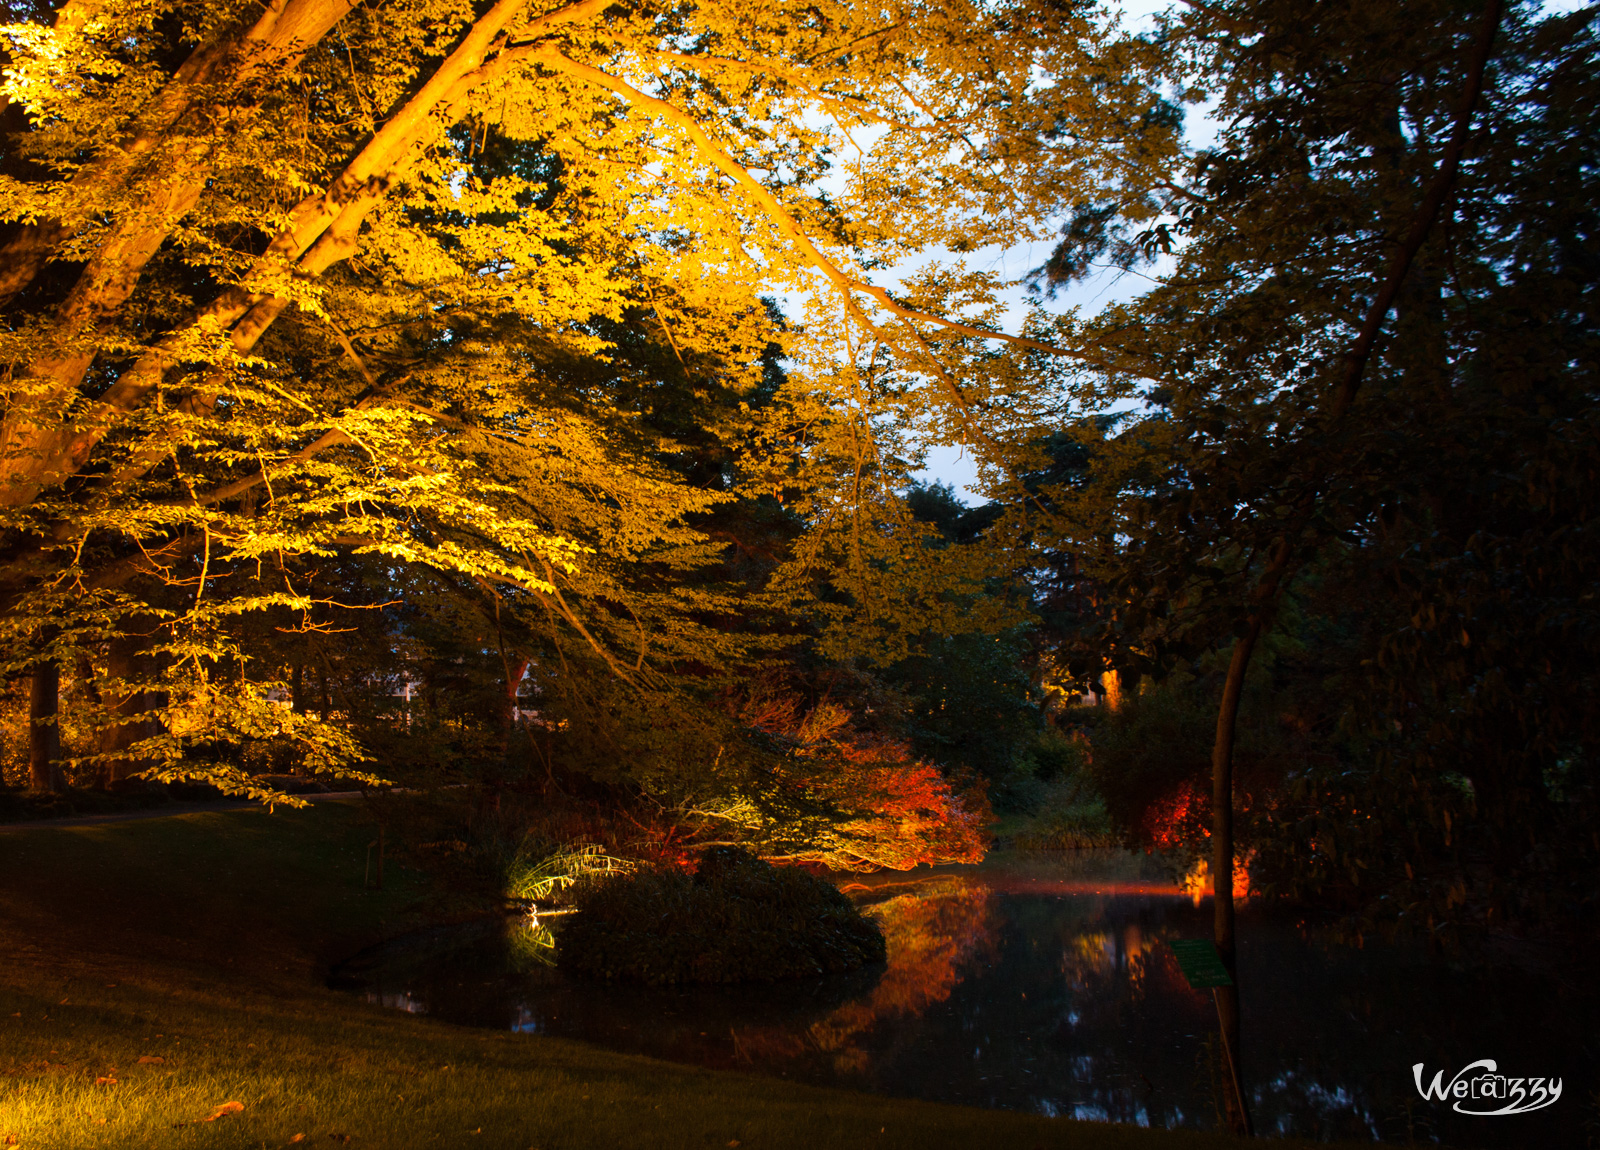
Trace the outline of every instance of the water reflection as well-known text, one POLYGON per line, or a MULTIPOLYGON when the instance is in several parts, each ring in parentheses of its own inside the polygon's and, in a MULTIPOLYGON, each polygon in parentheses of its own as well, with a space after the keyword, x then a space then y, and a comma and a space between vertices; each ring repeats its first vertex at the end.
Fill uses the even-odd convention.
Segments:
MULTIPOLYGON (((900 1095, 1161 1128, 1215 1126, 1221 1086, 1211 999, 1188 988, 1164 939, 1208 935, 1209 913, 1135 857, 1105 853, 1057 861, 1012 861, 920 877, 882 876, 846 886, 884 925, 888 965, 830 979, 762 987, 656 990, 575 980, 548 968, 526 969, 525 955, 497 929, 436 933, 363 955, 340 975, 374 1001, 467 1024, 586 1039, 624 1050, 900 1095)), ((1295 924, 1252 908, 1242 914, 1240 955, 1245 1035, 1243 1066, 1260 1130, 1315 1138, 1447 1142, 1463 1146, 1582 1145, 1594 1113, 1599 1012, 1593 991, 1527 967, 1463 970, 1400 949, 1322 950, 1295 924), (1485 1056, 1498 1060, 1504 1072, 1564 1078, 1566 1096, 1550 1110, 1509 1118, 1467 1118, 1416 1096, 1412 1063, 1454 1069, 1485 1056)))
POLYGON ((871 1069, 868 1041, 873 1031, 922 1017, 934 1005, 947 1002, 957 984, 971 971, 986 965, 994 956, 997 942, 996 923, 990 907, 991 893, 983 884, 959 877, 914 884, 916 893, 901 893, 875 902, 869 909, 883 929, 888 947, 888 963, 868 993, 838 1006, 803 1029, 770 1026, 734 1028, 737 1059, 757 1068, 804 1059, 813 1078, 824 1069, 841 1078, 860 1076, 871 1069))

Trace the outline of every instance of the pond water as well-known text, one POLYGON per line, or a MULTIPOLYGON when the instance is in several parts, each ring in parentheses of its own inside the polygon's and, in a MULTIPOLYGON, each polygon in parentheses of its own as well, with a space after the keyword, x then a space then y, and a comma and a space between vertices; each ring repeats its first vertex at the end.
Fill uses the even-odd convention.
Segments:
MULTIPOLYGON (((411 936, 361 954, 336 972, 335 983, 387 1005, 461 1024, 583 1039, 619 1050, 894 1095, 1092 1120, 1202 1129, 1217 1126, 1221 1081, 1211 997, 1188 987, 1165 940, 1210 936, 1210 906, 1181 894, 1148 859, 1119 852, 1087 852, 1059 857, 1000 857, 981 866, 843 879, 844 888, 880 919, 888 941, 888 964, 834 978, 756 987, 653 990, 574 978, 533 962, 497 922, 411 936)), ((1259 1132, 1322 1139, 1441 1142, 1464 1147, 1582 1147, 1600 1130, 1600 999, 1590 982, 1546 960, 1463 966, 1400 947, 1324 948, 1302 922, 1245 905, 1239 923, 1244 1077, 1259 1132), (1422 1062, 1427 1084, 1487 1057, 1507 1076, 1561 1079, 1563 1096, 1547 1109, 1511 1116, 1466 1116, 1418 1095, 1412 1067, 1422 1062)))

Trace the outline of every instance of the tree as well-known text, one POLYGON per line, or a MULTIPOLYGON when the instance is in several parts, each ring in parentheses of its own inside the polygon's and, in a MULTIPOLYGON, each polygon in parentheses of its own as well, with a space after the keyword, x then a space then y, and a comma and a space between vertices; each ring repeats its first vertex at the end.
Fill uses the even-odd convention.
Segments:
POLYGON ((1506 915, 1554 853, 1579 875, 1592 872, 1592 845, 1574 833, 1593 781, 1592 733, 1568 701, 1588 676, 1586 565, 1571 548, 1591 531, 1589 503, 1567 481, 1593 466, 1580 448, 1595 414, 1591 156, 1592 12, 1552 18, 1493 4, 1326 5, 1196 5, 1168 22, 1219 99, 1220 139, 1196 156, 1188 179, 1158 198, 1161 219, 1109 200, 1079 210, 1051 266, 1066 278, 1095 258, 1139 258, 1170 249, 1175 266, 1134 306, 1110 310, 1091 329, 1124 372, 1113 394, 1127 395, 1143 375, 1151 408, 1101 460, 1092 509, 1129 547, 1099 564, 1118 601, 1111 637, 1128 663, 1157 673, 1216 649, 1230 652, 1212 754, 1211 840, 1219 948, 1231 963, 1232 743, 1250 658, 1292 594, 1300 611, 1342 614, 1348 645, 1335 688, 1350 691, 1339 755, 1293 768, 1251 816, 1264 877, 1282 890, 1336 897, 1373 919, 1416 919, 1430 931, 1458 918, 1470 886, 1481 891, 1481 914, 1506 915), (1472 854, 1451 849, 1453 817, 1468 813, 1472 854))
POLYGON ((246 621, 277 612, 312 620, 315 570, 336 556, 360 559, 373 579, 423 564, 522 629, 523 652, 569 661, 562 682, 590 678, 657 695, 686 668, 729 659, 738 643, 704 618, 733 609, 706 587, 681 595, 676 585, 718 551, 689 521, 731 496, 672 470, 673 444, 636 404, 662 376, 589 371, 616 353, 616 322, 642 323, 698 389, 748 390, 774 331, 759 291, 825 288, 863 339, 902 347, 922 385, 970 407, 937 333, 973 348, 994 334, 983 323, 930 315, 867 280, 867 270, 934 244, 965 251, 1040 229, 1055 205, 1109 164, 1130 184, 1173 144, 1170 118, 1150 113, 1151 46, 1093 25, 1089 13, 1049 5, 747 4, 691 9, 580 0, 542 12, 518 0, 475 6, 428 0, 372 7, 334 0, 125 7, 71 0, 54 11, 15 4, 7 25, 0 292, 9 387, 0 441, 6 667, 90 665, 103 705, 98 763, 113 779, 145 767, 262 794, 222 761, 199 771, 185 750, 212 736, 293 738, 324 765, 350 767, 361 751, 318 720, 272 706, 283 665, 240 638, 246 621), (861 131, 877 138, 844 160, 861 131))

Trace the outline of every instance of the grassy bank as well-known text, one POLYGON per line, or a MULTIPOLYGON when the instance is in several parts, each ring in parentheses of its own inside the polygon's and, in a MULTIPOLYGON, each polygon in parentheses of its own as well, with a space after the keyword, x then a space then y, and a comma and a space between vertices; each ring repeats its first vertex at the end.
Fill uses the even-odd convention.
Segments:
POLYGON ((968 1147, 994 1141, 1018 1147, 1191 1147, 1231 1145, 1226 1137, 1163 1133, 875 1097, 663 1063, 560 1040, 463 1029, 369 1006, 321 987, 326 964, 380 937, 438 917, 449 905, 422 875, 390 865, 383 892, 363 889, 367 843, 375 836, 359 808, 330 804, 303 811, 209 813, 99 826, 15 829, 0 834, 0 1144, 27 1147, 269 1147, 288 1146, 578 1148, 592 1147, 915 1148, 968 1147), (243 1108, 209 1122, 203 1119, 232 1101, 243 1108))

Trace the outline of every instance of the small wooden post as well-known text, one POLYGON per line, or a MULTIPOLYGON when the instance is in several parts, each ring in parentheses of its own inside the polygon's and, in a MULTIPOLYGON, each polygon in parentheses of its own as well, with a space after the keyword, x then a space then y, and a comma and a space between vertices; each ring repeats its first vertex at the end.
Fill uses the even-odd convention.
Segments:
POLYGON ((1243 1093, 1241 1080, 1232 1047, 1229 1041, 1227 1024, 1220 995, 1221 988, 1213 986, 1212 991, 1214 1003, 1218 1011, 1219 1029, 1228 1070, 1235 1109, 1235 1120, 1243 1127, 1238 1131, 1247 1137, 1254 1135, 1252 1118, 1243 1093))

